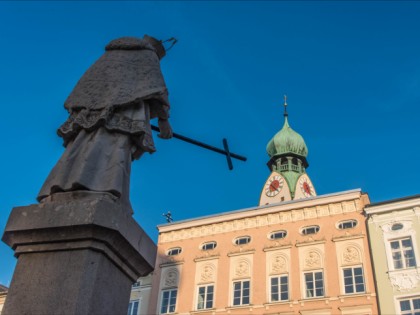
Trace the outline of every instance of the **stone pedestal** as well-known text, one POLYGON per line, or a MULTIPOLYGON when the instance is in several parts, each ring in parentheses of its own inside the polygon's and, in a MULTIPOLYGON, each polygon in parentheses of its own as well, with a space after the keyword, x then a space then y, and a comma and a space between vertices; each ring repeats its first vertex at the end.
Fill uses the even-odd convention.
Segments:
POLYGON ((156 254, 156 245, 132 218, 128 210, 123 208, 111 194, 86 192, 57 193, 43 203, 12 209, 2 240, 13 249, 18 260, 2 315, 31 314, 99 314, 126 315, 132 283, 140 276, 146 275, 153 270, 156 254))

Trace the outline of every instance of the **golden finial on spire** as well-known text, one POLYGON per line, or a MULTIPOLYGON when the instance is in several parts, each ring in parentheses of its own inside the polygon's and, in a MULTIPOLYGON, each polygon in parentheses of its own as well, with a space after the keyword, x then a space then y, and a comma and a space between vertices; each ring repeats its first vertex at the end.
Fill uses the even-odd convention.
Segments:
POLYGON ((287 96, 285 93, 284 98, 284 116, 286 117, 288 116, 287 109, 287 104, 288 106, 287 101, 287 96))

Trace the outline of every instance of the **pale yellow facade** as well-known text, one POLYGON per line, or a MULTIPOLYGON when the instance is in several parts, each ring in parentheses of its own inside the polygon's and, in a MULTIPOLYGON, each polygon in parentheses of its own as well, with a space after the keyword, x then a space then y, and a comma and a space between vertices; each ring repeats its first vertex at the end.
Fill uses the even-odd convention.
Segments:
POLYGON ((370 205, 365 209, 368 219, 368 229, 377 285, 378 297, 378 302, 381 314, 396 314, 400 315, 420 313, 420 219, 420 195, 388 201, 370 205))
POLYGON ((376 296, 363 211, 364 206, 369 203, 368 196, 357 190, 267 205, 159 226, 158 253, 153 278, 151 298, 147 314, 318 314, 378 314, 376 296))
POLYGON ((133 284, 130 296, 130 300, 127 315, 133 315, 148 314, 149 303, 151 295, 152 274, 144 277, 139 278, 137 282, 133 284))

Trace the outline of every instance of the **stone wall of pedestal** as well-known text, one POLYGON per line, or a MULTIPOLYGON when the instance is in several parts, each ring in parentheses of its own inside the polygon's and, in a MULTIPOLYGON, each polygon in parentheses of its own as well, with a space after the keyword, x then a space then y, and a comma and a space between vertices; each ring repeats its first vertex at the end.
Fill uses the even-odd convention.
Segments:
POLYGON ((13 208, 2 239, 13 249, 18 260, 2 315, 27 314, 126 314, 132 284, 140 276, 145 276, 153 270, 156 253, 156 245, 133 219, 129 210, 124 208, 111 194, 86 192, 57 193, 43 203, 13 208))

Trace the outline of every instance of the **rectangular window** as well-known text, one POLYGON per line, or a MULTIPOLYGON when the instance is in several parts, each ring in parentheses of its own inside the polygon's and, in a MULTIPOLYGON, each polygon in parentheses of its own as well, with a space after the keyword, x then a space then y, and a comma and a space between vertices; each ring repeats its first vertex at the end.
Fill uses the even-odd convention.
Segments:
POLYGON ((163 314, 174 313, 175 311, 177 295, 177 289, 173 289, 171 290, 166 290, 162 292, 162 296, 161 309, 160 313, 163 314))
POLYGON ((250 304, 250 283, 249 279, 244 281, 239 281, 233 282, 233 304, 234 306, 241 305, 245 305, 250 304))
POLYGON ((324 288, 323 273, 324 272, 321 271, 317 272, 312 272, 304 273, 305 284, 306 294, 306 298, 323 297, 324 295, 324 288))
POLYGON ((283 276, 279 276, 273 277, 271 279, 271 302, 285 301, 289 300, 288 276, 289 275, 281 275, 283 276))
POLYGON ((364 281, 363 268, 361 267, 351 267, 349 268, 344 268, 343 271, 344 284, 345 294, 361 293, 365 292, 365 285, 364 281))
POLYGON ((199 286, 198 289, 198 294, 197 309, 199 310, 204 309, 208 309, 213 308, 214 290, 214 285, 208 285, 206 286, 199 286))
POLYGON ((390 241, 391 250, 394 267, 396 269, 402 269, 416 266, 416 264, 413 247, 411 237, 390 241))
POLYGON ((130 301, 129 304, 128 312, 127 315, 137 315, 138 313, 139 305, 139 301, 130 301))
POLYGON ((400 301, 400 305, 401 315, 420 315, 420 297, 417 297, 409 299, 401 300, 400 301))

